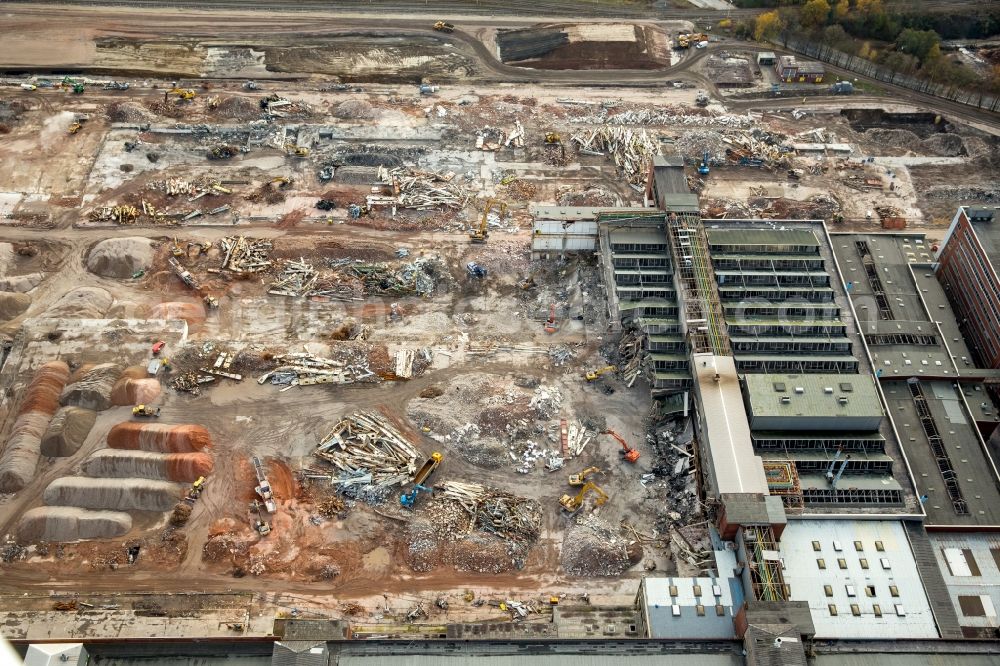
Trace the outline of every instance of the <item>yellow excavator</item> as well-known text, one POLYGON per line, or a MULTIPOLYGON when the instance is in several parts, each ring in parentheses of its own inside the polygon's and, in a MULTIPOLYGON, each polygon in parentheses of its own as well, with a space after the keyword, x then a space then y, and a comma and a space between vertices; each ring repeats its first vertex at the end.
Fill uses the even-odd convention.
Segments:
MULTIPOLYGON (((469 233, 470 242, 479 244, 486 243, 488 236, 488 216, 498 202, 494 199, 489 199, 484 208, 481 220, 479 226, 469 233)), ((507 204, 504 202, 499 202, 497 211, 501 220, 507 211, 507 204)))
POLYGON ((569 475, 568 480, 569 485, 574 486, 581 486, 585 484, 588 476, 602 472, 600 468, 591 466, 578 473, 569 475))
POLYGON ((586 482, 576 496, 564 495, 560 498, 559 502, 563 510, 571 514, 575 513, 582 507, 584 500, 588 493, 592 492, 596 495, 595 506, 602 506, 608 499, 608 495, 593 482, 586 482))
POLYGON ((562 143, 561 138, 559 134, 555 132, 549 132, 545 134, 544 140, 545 144, 552 145, 558 145, 562 143))
POLYGON ((597 380, 600 376, 609 372, 613 372, 617 370, 616 366, 612 365, 608 365, 596 370, 590 371, 585 373, 585 377, 586 381, 591 382, 597 380))
POLYGON ((310 152, 310 148, 303 146, 299 146, 295 144, 291 143, 285 143, 285 149, 287 154, 292 155, 299 157, 305 157, 309 156, 310 152))
POLYGON ((189 101, 193 100, 196 96, 196 91, 192 89, 183 89, 174 87, 165 93, 165 96, 176 95, 182 100, 189 101))

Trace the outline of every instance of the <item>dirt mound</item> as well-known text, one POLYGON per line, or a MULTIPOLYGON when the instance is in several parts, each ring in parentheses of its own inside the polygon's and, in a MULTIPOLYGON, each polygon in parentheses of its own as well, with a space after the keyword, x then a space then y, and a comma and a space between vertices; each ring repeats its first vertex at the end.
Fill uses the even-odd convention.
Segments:
POLYGON ((223 118, 239 120, 248 120, 260 118, 262 113, 258 102, 251 98, 240 96, 232 96, 222 99, 214 110, 214 114, 223 118))
POLYGON ((124 237, 103 240, 92 247, 87 258, 87 268, 91 272, 104 277, 124 279, 129 279, 139 270, 149 270, 154 257, 153 243, 150 239, 142 237, 124 237))
POLYGON ((164 453, 188 453, 200 451, 211 446, 211 437, 204 427, 196 425, 184 425, 172 426, 149 423, 127 422, 115 425, 108 434, 107 441, 109 447, 119 449, 148 451, 164 453))
POLYGON ((874 142, 884 145, 899 148, 912 149, 920 145, 920 137, 916 134, 908 130, 898 129, 874 128, 865 132, 865 138, 874 142))
POLYGON ((157 379, 149 377, 145 367, 139 366, 129 366, 121 375, 112 388, 110 395, 110 400, 113 405, 122 406, 149 403, 159 396, 161 389, 161 385, 157 379))
POLYGON ((74 372, 74 381, 65 387, 60 397, 61 405, 72 405, 98 411, 106 410, 114 404, 111 399, 113 389, 122 373, 122 367, 112 363, 106 363, 91 366, 86 372, 74 372))
POLYGON ((70 374, 66 363, 59 361, 45 364, 40 367, 26 390, 8 441, 0 457, 0 492, 14 492, 21 489, 33 478, 40 453, 41 439, 53 415, 59 407, 58 397, 70 374))
POLYGON ((132 529, 132 518, 128 513, 113 511, 93 511, 71 507, 38 507, 25 512, 20 519, 16 532, 20 541, 51 541, 62 542, 86 539, 99 539, 119 537, 132 529))
POLYGON ((29 274, 0 278, 0 291, 7 292, 25 293, 30 291, 40 284, 44 278, 44 274, 40 273, 29 274))
POLYGON ((592 515, 577 519, 576 524, 566 531, 563 542, 561 560, 563 568, 567 574, 577 576, 618 576, 631 566, 629 555, 629 541, 622 537, 620 531, 606 522, 592 515))
POLYGON ((373 118, 376 114, 376 110, 367 101, 351 99, 342 102, 333 109, 332 113, 336 118, 345 119, 368 119, 373 118))
POLYGON ((25 294, 12 292, 0 291, 0 321, 6 321, 14 318, 26 311, 31 304, 31 298, 25 294))
POLYGON ((106 479, 83 477, 64 477, 55 480, 44 490, 43 499, 46 504, 52 506, 66 506, 91 509, 108 509, 124 511, 155 511, 164 512, 172 509, 182 495, 182 486, 171 482, 147 479, 127 478, 106 479))
POLYGON ((55 318, 62 317, 88 319, 96 319, 103 318, 114 302, 112 295, 105 289, 94 287, 79 287, 66 293, 46 312, 46 316, 55 318))
POLYGON ((141 478, 188 483, 192 483, 200 477, 210 475, 213 470, 213 461, 208 453, 192 453, 170 454, 131 450, 102 449, 90 456, 82 465, 83 474, 92 477, 115 478, 141 478))
POLYGON ((108 120, 114 123, 137 123, 150 122, 156 118, 143 107, 135 103, 126 101, 112 103, 106 108, 105 113, 108 120))
POLYGON ((601 24, 573 24, 540 26, 524 29, 497 31, 497 43, 501 60, 522 66, 540 69, 656 69, 669 65, 670 57, 667 37, 659 28, 625 23, 605 23, 601 24))
POLYGON ((86 439, 96 420, 96 412, 71 405, 58 410, 52 419, 44 436, 41 441, 40 450, 42 455, 48 457, 62 457, 74 455, 86 439))
POLYGON ((925 150, 935 155, 944 156, 960 156, 966 154, 966 148, 962 137, 956 134, 942 133, 937 133, 925 139, 921 142, 925 150))
POLYGON ((155 319, 174 320, 181 319, 187 322, 189 326, 196 327, 203 323, 206 317, 204 306, 199 303, 177 302, 164 302, 156 305, 149 309, 147 316, 150 319, 155 319))

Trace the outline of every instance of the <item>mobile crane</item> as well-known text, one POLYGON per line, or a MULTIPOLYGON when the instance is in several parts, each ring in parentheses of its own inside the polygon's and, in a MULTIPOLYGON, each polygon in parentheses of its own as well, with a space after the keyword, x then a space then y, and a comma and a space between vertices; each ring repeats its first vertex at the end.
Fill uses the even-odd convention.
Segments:
POLYGON ((620 452, 625 460, 630 463, 635 463, 640 457, 640 453, 635 449, 629 446, 627 442, 616 431, 607 428, 603 433, 611 436, 620 444, 622 448, 620 452))
POLYGON ((597 496, 594 503, 596 508, 607 502, 608 498, 607 494, 593 482, 586 482, 585 484, 575 496, 564 495, 560 498, 559 502, 563 510, 571 514, 575 513, 582 507, 584 500, 588 493, 592 492, 597 496))

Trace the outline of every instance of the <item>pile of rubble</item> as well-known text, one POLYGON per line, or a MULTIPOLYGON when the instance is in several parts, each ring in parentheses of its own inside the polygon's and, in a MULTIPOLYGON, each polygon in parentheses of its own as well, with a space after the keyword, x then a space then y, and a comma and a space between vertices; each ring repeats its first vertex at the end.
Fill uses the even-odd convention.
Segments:
POLYGON ((271 240, 250 238, 241 235, 226 237, 220 240, 220 246, 224 254, 221 269, 241 273, 254 273, 268 269, 272 264, 268 257, 273 247, 271 240))
POLYGON ((303 386, 330 383, 350 384, 374 378, 374 373, 369 367, 367 361, 350 363, 322 357, 304 352, 276 355, 274 359, 279 365, 259 378, 258 383, 262 385, 268 382, 273 385, 286 387, 282 391, 287 390, 295 386, 303 386))
POLYGON ((561 557, 562 566, 567 574, 575 576, 619 576, 631 566, 629 551, 632 542, 622 537, 620 530, 591 514, 577 519, 574 525, 566 532, 563 543, 561 557))
POLYGON ((393 486, 401 486, 408 482, 416 471, 417 451, 401 434, 382 417, 372 412, 356 412, 338 422, 326 437, 322 439, 314 454, 332 465, 337 471, 334 481, 344 493, 364 498, 363 488, 372 487, 386 491, 393 486))
POLYGON ((572 135, 571 140, 576 143, 581 154, 600 155, 609 155, 622 174, 631 185, 637 187, 645 183, 650 158, 660 152, 657 143, 642 129, 636 130, 620 126, 603 126, 582 135, 572 135))
POLYGON ((759 121, 759 115, 748 113, 744 115, 734 114, 691 114, 679 109, 663 108, 623 109, 619 107, 614 107, 595 114, 573 117, 571 122, 588 124, 667 126, 677 125, 692 126, 720 126, 732 128, 753 128, 759 121))
POLYGON ((541 507, 537 501, 519 497, 505 491, 493 488, 488 488, 479 484, 447 481, 436 488, 440 497, 458 503, 469 516, 469 531, 474 528, 497 535, 505 539, 523 542, 534 542, 541 533, 541 507))
POLYGON ((380 193, 368 195, 365 200, 368 208, 386 207, 392 209, 393 215, 398 208, 417 210, 427 210, 445 208, 456 210, 464 208, 469 197, 454 181, 455 173, 440 174, 401 167, 390 169, 380 166, 377 171, 380 193))

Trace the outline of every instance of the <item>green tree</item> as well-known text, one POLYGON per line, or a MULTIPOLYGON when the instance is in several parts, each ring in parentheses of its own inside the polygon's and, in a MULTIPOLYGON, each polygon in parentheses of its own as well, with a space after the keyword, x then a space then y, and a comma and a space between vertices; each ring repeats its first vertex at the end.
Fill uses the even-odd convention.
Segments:
POLYGON ((895 43, 898 50, 914 56, 922 63, 927 61, 936 59, 940 57, 940 36, 932 30, 916 30, 908 28, 902 31, 897 38, 895 43))
POLYGON ((881 0, 856 0, 856 8, 860 14, 867 16, 872 16, 883 15, 885 12, 881 0))
POLYGON ((754 31, 754 39, 758 41, 766 41, 773 40, 784 27, 784 23, 779 15, 777 11, 770 11, 759 15, 756 20, 754 31))
POLYGON ((801 24, 807 28, 818 28, 826 23, 830 13, 831 8, 827 0, 809 0, 802 8, 800 18, 801 24))

